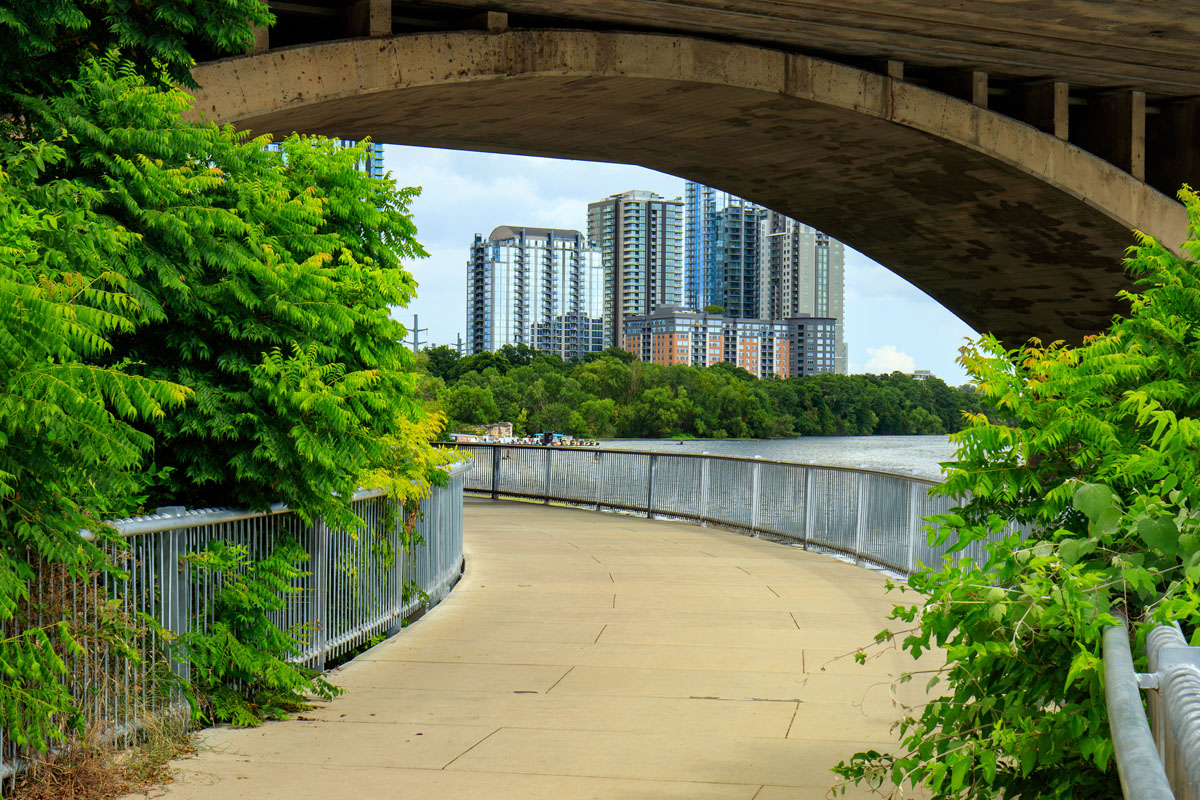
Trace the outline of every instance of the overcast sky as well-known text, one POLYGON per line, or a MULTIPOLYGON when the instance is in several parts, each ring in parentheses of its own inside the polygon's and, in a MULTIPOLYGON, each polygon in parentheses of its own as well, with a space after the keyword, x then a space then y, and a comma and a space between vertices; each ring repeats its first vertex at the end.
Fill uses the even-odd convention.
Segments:
MULTIPOLYGON (((419 284, 418 295, 408 308, 394 314, 411 329, 413 313, 419 314, 422 342, 453 344, 459 334, 465 335, 466 261, 474 233, 488 234, 499 225, 586 230, 586 204, 629 189, 651 190, 667 197, 682 197, 684 181, 680 178, 634 166, 386 145, 385 164, 400 185, 423 187, 412 207, 419 240, 431 256, 408 265, 419 284)), ((846 335, 850 373, 928 370, 955 386, 967 379, 954 359, 965 338, 975 335, 971 329, 915 287, 859 253, 847 248, 845 278, 846 335)))

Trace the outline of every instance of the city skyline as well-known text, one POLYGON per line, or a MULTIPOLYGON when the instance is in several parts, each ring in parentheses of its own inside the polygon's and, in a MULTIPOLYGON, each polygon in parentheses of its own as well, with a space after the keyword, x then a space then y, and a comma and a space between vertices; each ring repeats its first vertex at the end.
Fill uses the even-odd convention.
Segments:
MULTIPOLYGON (((670 199, 684 196, 684 179, 635 166, 386 145, 385 164, 400 185, 423 186, 423 193, 411 204, 419 239, 431 255, 407 265, 420 285, 416 299, 394 314, 407 327, 418 313, 421 327, 430 329, 424 338, 434 344, 454 344, 459 333, 465 335, 466 291, 463 277, 471 238, 501 225, 528 225, 580 229, 586 226, 588 203, 627 191, 651 191, 670 199)), ((929 370, 953 385, 965 381, 965 372, 953 362, 965 337, 975 336, 971 329, 918 289, 847 246, 844 319, 849 373, 929 370)))

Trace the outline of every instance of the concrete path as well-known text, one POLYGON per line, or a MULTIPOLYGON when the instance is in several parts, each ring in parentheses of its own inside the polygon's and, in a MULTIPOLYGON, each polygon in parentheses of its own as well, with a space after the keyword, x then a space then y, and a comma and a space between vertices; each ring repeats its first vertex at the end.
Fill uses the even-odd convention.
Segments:
POLYGON ((879 575, 802 550, 696 526, 525 504, 467 500, 467 574, 446 601, 399 636, 376 647, 332 675, 348 694, 296 719, 251 730, 216 729, 206 732, 199 757, 180 762, 178 781, 159 793, 173 800, 340 800, 371 798, 501 799, 505 798, 755 800, 823 798, 834 780, 829 767, 858 750, 890 746, 889 724, 898 717, 891 692, 912 703, 924 680, 893 688, 889 677, 914 665, 905 655, 889 653, 863 667, 838 656, 870 642, 891 609, 879 575))

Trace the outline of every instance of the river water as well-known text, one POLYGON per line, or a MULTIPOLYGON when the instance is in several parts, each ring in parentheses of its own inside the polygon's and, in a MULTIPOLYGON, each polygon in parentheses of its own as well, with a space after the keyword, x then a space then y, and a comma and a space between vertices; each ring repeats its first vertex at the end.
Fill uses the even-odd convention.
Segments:
POLYGON ((773 440, 684 440, 682 444, 677 440, 605 440, 600 444, 603 449, 645 451, 720 455, 751 458, 757 455, 767 460, 862 468, 935 479, 941 479, 939 463, 954 458, 954 448, 945 435, 908 436, 805 437, 773 440))

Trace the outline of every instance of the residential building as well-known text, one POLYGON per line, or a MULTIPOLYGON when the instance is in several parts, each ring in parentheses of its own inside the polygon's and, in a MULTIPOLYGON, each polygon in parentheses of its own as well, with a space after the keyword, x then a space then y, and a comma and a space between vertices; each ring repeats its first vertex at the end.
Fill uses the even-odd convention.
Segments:
MULTIPOLYGON (((384 165, 384 157, 383 144, 379 142, 369 142, 367 145, 367 158, 365 162, 360 164, 360 168, 367 172, 372 177, 380 179, 385 177, 386 171, 384 165)), ((351 140, 342 140, 340 143, 344 146, 352 146, 358 143, 351 140)))
POLYGON ((847 351, 840 322, 844 317, 844 244, 809 226, 773 211, 766 211, 760 221, 758 241, 758 276, 759 280, 757 316, 769 319, 784 319, 805 316, 838 320, 834 371, 843 374, 847 371, 847 351))
POLYGON ((847 372, 847 349, 843 339, 844 291, 844 244, 809 226, 737 197, 702 184, 686 182, 685 189, 687 227, 685 233, 685 273, 687 305, 698 310, 710 305, 721 306, 728 317, 781 321, 806 317, 834 320, 835 344, 834 372, 847 372))
POLYGON ((651 314, 661 306, 683 303, 682 222, 683 201, 679 198, 669 199, 648 191, 628 191, 588 204, 588 238, 600 250, 604 274, 603 314, 606 344, 619 346, 626 316, 651 314))
POLYGON ((685 186, 688 225, 685 234, 687 303, 697 309, 712 305, 720 305, 728 316, 750 318, 758 316, 759 301, 758 244, 760 222, 767 212, 764 208, 746 200, 698 183, 688 181, 685 186))
POLYGON ((467 355, 495 350, 506 344, 521 344, 568 359, 581 357, 584 353, 605 349, 603 313, 604 275, 600 254, 579 231, 511 226, 499 226, 486 238, 476 234, 467 266, 467 355))
POLYGON ((845 346, 841 332, 842 326, 841 320, 829 317, 801 317, 787 318, 791 357, 787 377, 794 377, 826 373, 846 374, 846 361, 845 346))
MULTIPOLYGON (((367 147, 366 159, 358 163, 358 167, 372 177, 380 179, 385 178, 384 155, 383 144, 376 142, 368 142, 367 147)), ((355 140, 337 139, 337 145, 342 148, 354 147, 359 143, 355 140)), ((282 149, 277 142, 266 146, 267 150, 278 151, 282 149)))
POLYGON ((622 347, 644 361, 666 365, 710 366, 722 362, 734 364, 761 378, 770 376, 789 377, 834 371, 835 346, 838 326, 836 320, 804 317, 784 320, 737 318, 679 307, 661 307, 651 314, 625 317, 622 347))

